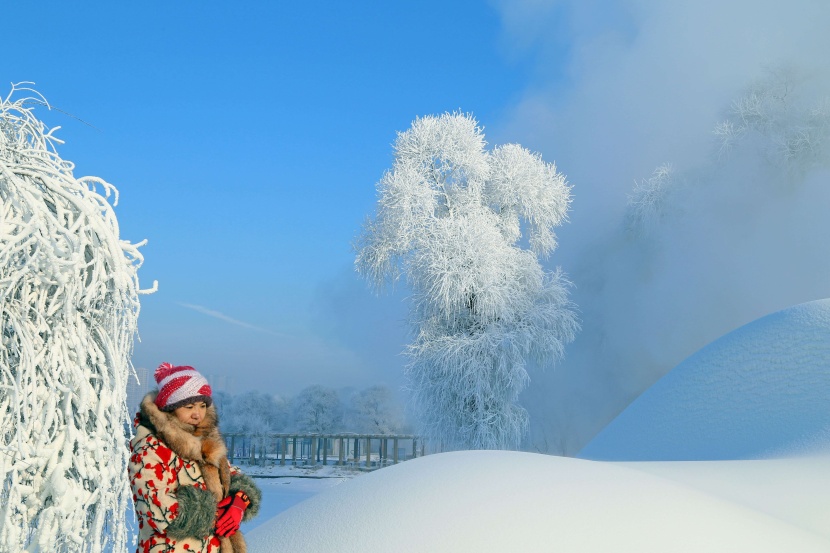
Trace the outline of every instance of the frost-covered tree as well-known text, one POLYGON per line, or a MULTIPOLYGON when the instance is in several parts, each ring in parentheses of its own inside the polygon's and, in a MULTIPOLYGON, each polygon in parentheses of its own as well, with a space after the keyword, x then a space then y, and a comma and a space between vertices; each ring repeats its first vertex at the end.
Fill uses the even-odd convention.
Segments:
POLYGON ((395 402, 391 391, 385 386, 376 385, 351 395, 351 425, 353 430, 361 433, 382 434, 388 434, 399 431, 403 424, 401 409, 395 402))
POLYGON ((817 165, 826 165, 830 151, 830 99, 825 96, 818 99, 810 98, 808 92, 808 77, 800 70, 792 66, 779 66, 768 71, 764 77, 753 82, 728 110, 727 118, 716 125, 713 131, 718 141, 719 156, 723 157, 730 154, 742 143, 752 142, 769 162, 792 171, 801 172, 817 165))
POLYGON ((229 423, 228 422, 232 413, 232 408, 234 397, 233 395, 227 392, 219 390, 214 390, 212 394, 213 403, 217 412, 220 416, 220 422, 222 430, 228 432, 230 431, 228 427, 229 423))
POLYGON ((233 397, 226 408, 222 413, 223 418, 220 424, 223 430, 230 433, 243 433, 257 436, 286 430, 288 420, 288 404, 281 398, 263 392, 251 391, 233 397))
POLYGON ((510 144, 486 150, 483 133, 472 115, 446 114, 415 119, 410 129, 397 135, 393 168, 379 180, 376 218, 367 222, 357 245, 356 269, 379 287, 403 276, 412 291, 411 324, 415 336, 407 351, 410 359, 406 372, 424 434, 448 448, 516 448, 527 428, 527 413, 516 401, 528 382, 527 361, 547 364, 562 356, 565 344, 572 340, 579 326, 567 292, 568 282, 560 271, 544 272, 538 258, 548 256, 557 246, 553 229, 566 219, 571 190, 557 168, 519 145, 510 144))
POLYGON ((287 402, 280 397, 257 391, 252 391, 231 397, 221 412, 220 426, 225 433, 238 433, 247 435, 251 441, 251 445, 256 448, 261 448, 270 443, 267 437, 268 434, 285 431, 287 427, 288 417, 288 409, 287 402))
POLYGON ((636 182, 632 191, 628 196, 627 224, 629 229, 638 230, 659 222, 665 214, 666 206, 673 182, 674 175, 672 165, 667 163, 656 168, 650 178, 636 182))
POLYGON ((325 433, 339 430, 343 417, 343 407, 339 395, 335 390, 319 385, 313 385, 302 390, 291 402, 292 419, 294 428, 299 431, 319 433, 325 433))
POLYGON ((771 69, 750 84, 725 112, 727 117, 714 126, 716 156, 692 170, 676 171, 670 163, 665 163, 655 169, 651 177, 636 182, 628 197, 627 216, 628 229, 640 236, 659 235, 663 223, 682 214, 685 206, 698 204, 700 196, 710 203, 715 197, 710 188, 716 183, 721 192, 741 186, 743 180, 724 178, 743 157, 746 164, 763 166, 765 178, 756 180, 756 194, 764 189, 785 189, 801 181, 811 169, 830 167, 830 99, 824 90, 814 91, 809 77, 796 67, 780 66, 771 69))
POLYGON ((137 270, 143 260, 136 245, 120 240, 114 209, 118 194, 111 185, 96 177, 74 177, 72 164, 60 158, 55 145, 61 143, 32 112, 34 106, 46 104, 42 98, 17 98, 27 88, 16 86, 0 104, 0 316, 2 323, 0 365, 0 552, 13 553, 24 551, 76 552, 126 551, 127 525, 125 515, 130 495, 127 477, 129 415, 126 404, 126 386, 131 370, 130 360, 139 309, 137 270))

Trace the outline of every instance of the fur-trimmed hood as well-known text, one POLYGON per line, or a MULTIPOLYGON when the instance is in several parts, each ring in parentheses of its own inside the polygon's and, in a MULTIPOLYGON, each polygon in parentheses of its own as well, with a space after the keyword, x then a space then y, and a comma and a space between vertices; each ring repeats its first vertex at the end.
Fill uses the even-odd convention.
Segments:
POLYGON ((182 458, 211 465, 219 468, 227 455, 227 450, 218 428, 218 418, 215 406, 212 404, 207 408, 205 416, 201 423, 197 426, 182 422, 172 413, 161 411, 154 401, 158 391, 147 393, 141 402, 138 417, 138 424, 147 428, 176 453, 182 458))

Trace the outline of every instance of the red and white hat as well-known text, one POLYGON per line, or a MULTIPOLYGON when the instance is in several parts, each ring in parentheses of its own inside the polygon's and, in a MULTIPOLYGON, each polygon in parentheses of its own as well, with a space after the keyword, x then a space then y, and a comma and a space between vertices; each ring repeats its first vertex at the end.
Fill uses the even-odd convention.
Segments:
POLYGON ((163 363, 155 370, 154 377, 158 385, 159 391, 154 403, 163 411, 172 411, 179 407, 199 401, 204 401, 208 406, 212 404, 212 390, 206 379, 191 366, 174 366, 169 363, 163 363))

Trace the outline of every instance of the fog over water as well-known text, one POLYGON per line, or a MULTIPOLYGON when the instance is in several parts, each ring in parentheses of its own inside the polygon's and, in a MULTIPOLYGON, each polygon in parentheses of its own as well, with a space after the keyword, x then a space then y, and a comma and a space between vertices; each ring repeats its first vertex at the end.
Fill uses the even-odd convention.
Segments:
POLYGON ((572 221, 558 232, 561 246, 549 262, 562 267, 574 282, 573 300, 581 307, 583 330, 556 368, 532 372, 533 381, 522 399, 531 416, 530 450, 573 454, 645 388, 697 349, 725 333, 760 316, 797 303, 830 296, 828 141, 830 137, 830 89, 825 55, 830 49, 830 5, 819 2, 699 2, 693 3, 617 2, 611 10, 602 2, 527 2, 501 4, 508 31, 505 43, 519 55, 537 56, 538 77, 501 127, 499 141, 518 141, 555 161, 573 186, 572 221), (670 176, 652 188, 653 208, 638 220, 627 203, 645 188, 655 168, 670 163, 670 176), (545 74, 556 43, 573 43, 565 75, 545 74), (731 148, 724 148, 713 130, 725 119, 745 128, 733 136, 731 148), (753 120, 747 106, 761 113, 753 120))

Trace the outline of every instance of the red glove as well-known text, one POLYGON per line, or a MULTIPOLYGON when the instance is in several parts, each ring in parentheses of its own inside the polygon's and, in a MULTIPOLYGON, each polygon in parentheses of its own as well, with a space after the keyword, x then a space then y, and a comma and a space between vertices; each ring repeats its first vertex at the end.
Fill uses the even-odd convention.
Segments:
POLYGON ((221 537, 227 537, 234 534, 238 531, 245 511, 250 504, 248 496, 243 491, 237 491, 235 495, 227 497, 218 503, 216 530, 216 534, 221 537))
POLYGON ((229 496, 218 502, 217 506, 217 510, 216 517, 217 519, 223 514, 226 507, 230 504, 233 497, 229 496))

